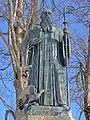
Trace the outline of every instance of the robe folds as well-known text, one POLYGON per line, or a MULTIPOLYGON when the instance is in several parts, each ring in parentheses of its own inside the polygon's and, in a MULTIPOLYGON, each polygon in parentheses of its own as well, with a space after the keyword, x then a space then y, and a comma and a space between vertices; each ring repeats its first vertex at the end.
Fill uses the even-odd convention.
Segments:
MULTIPOLYGON (((64 76, 63 69, 65 66, 65 54, 66 56, 65 49, 65 43, 63 30, 54 26, 52 26, 52 31, 50 32, 42 32, 40 25, 32 25, 29 29, 22 43, 22 52, 25 60, 25 64, 31 66, 28 82, 29 85, 34 85, 37 91, 38 92, 39 92, 43 89, 44 89, 44 93, 41 96, 39 102, 38 100, 39 105, 58 106, 60 102, 66 102, 66 85, 64 76)), ((67 42, 68 44, 67 48, 68 54, 68 58, 70 55, 70 42, 68 38, 67 42)))

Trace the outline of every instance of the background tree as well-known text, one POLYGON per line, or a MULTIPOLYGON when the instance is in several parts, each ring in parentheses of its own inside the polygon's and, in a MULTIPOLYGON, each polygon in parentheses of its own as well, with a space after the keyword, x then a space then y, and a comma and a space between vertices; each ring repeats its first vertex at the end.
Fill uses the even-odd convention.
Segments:
MULTIPOLYGON (((44 2, 44 6, 51 8, 53 12, 53 23, 57 24, 59 27, 62 23, 63 19, 63 9, 65 5, 69 6, 73 6, 73 9, 68 8, 68 12, 67 17, 69 21, 69 24, 73 26, 75 24, 82 24, 82 30, 84 25, 88 30, 88 24, 90 20, 89 15, 90 17, 90 3, 86 0, 74 0, 62 1, 64 0, 59 1, 49 0, 51 1, 43 0, 40 1, 38 0, 39 8, 37 8, 37 0, 0 0, 0 21, 1 25, 0 28, 0 32, 1 40, 0 50, 0 54, 1 60, 0 65, 1 63, 0 75, 1 83, 2 81, 1 87, 3 88, 1 92, 0 99, 4 104, 4 105, 8 107, 9 111, 6 112, 6 117, 8 114, 10 112, 16 120, 24 119, 23 118, 24 114, 19 111, 18 106, 18 99, 20 92, 24 89, 24 85, 27 84, 26 78, 22 78, 26 68, 25 67, 22 54, 20 50, 20 46, 23 39, 30 25, 38 20, 38 17, 37 17, 41 10, 44 2), (6 84, 6 80, 11 82, 14 81, 14 84, 16 92, 16 112, 9 106, 8 105, 3 98, 3 89, 10 92, 10 93, 14 93, 13 92, 6 84), (4 25, 7 28, 3 28, 3 23, 4 25), (13 72, 11 70, 12 68, 13 72)), ((74 46, 72 51, 72 55, 69 68, 74 71, 72 72, 74 73, 70 73, 70 81, 71 87, 70 85, 71 95, 71 99, 78 103, 83 111, 84 111, 87 119, 88 120, 89 113, 88 115, 87 112, 87 102, 90 106, 89 95, 88 96, 89 91, 89 63, 89 48, 87 36, 89 36, 84 34, 81 36, 80 34, 79 36, 79 32, 78 30, 76 35, 72 33, 71 37, 72 41, 72 46, 74 46), (80 102, 84 99, 85 97, 84 102, 80 102)), ((27 118, 25 118, 25 120, 27 120, 27 118)), ((7 116, 6 118, 6 120, 7 120, 7 116)))

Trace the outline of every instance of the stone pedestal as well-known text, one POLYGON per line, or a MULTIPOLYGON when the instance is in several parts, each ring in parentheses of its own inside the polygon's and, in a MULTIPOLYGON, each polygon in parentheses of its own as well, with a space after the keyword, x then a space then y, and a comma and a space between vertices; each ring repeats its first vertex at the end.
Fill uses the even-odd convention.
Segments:
POLYGON ((58 107, 46 106, 30 106, 29 108, 24 111, 25 115, 23 119, 21 120, 71 120, 71 119, 68 114, 69 111, 62 107, 58 107))
POLYGON ((65 116, 62 117, 58 116, 60 117, 54 116, 28 116, 28 120, 71 120, 70 117, 63 117, 65 116))
POLYGON ((19 120, 71 120, 71 118, 69 117, 63 117, 65 116, 62 117, 58 116, 60 117, 52 116, 25 116, 21 119, 19 120))
POLYGON ((50 106, 43 106, 34 105, 27 107, 24 111, 26 115, 37 116, 60 116, 60 117, 64 116, 68 116, 69 110, 62 106, 58 107, 50 106))

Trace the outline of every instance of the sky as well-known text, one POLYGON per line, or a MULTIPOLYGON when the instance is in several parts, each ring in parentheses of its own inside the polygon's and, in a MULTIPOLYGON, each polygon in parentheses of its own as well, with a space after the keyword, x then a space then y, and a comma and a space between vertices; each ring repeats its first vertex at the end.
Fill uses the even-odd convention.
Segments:
MULTIPOLYGON (((2 86, 2 81, 0 78, 0 93, 4 93, 4 95, 2 95, 5 101, 12 106, 13 106, 14 110, 15 108, 15 101, 16 103, 15 98, 15 89, 13 85, 13 81, 9 82, 7 81, 9 80, 5 81, 5 83, 12 92, 13 90, 13 93, 9 92, 7 92, 6 88, 2 86)), ((77 23, 74 24, 73 25, 71 24, 67 26, 70 28, 68 28, 71 35, 75 35, 73 34, 77 32, 78 34, 78 30, 82 35, 84 32, 87 37, 88 29, 85 29, 87 28, 77 23)), ((71 101, 71 107, 73 118, 76 120, 78 120, 79 112, 80 114, 80 109, 78 105, 79 104, 77 104, 73 102, 73 104, 71 101)), ((4 120, 5 118, 5 112, 7 108, 5 107, 1 101, 0 102, 0 120, 4 120)), ((9 70, 5 72, 1 72, 0 70, 0 74, 4 74, 2 75, 6 77, 9 73, 12 73, 12 75, 9 75, 13 78, 12 76, 13 76, 12 66, 11 66, 7 69, 9 70)), ((2 30, 7 32, 8 28, 7 24, 0 21, 0 26, 2 29, 2 30)), ((0 62, 0 68, 1 68, 5 67, 3 66, 7 64, 5 60, 4 64, 2 64, 1 60, 0 62)), ((0 36, 0 47, 3 46, 5 46, 0 36)), ((8 120, 13 120, 12 116, 10 114, 8 117, 8 120)), ((84 114, 82 114, 81 120, 85 120, 84 114)), ((60 23, 60 27, 63 27, 62 23, 60 23)), ((74 18, 70 18, 73 19, 74 21, 74 18)), ((48 3, 49 5, 49 2, 48 3)))

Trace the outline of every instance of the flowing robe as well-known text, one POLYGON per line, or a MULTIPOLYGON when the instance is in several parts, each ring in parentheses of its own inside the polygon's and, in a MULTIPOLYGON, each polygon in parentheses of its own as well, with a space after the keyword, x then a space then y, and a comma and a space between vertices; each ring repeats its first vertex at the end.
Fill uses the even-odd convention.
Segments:
MULTIPOLYGON (((63 68, 65 65, 65 43, 63 30, 60 29, 53 26, 52 27, 52 31, 50 32, 42 32, 41 27, 38 25, 32 25, 28 31, 24 40, 22 44, 22 49, 24 58, 27 65, 31 65, 30 73, 28 81, 29 86, 30 85, 34 85, 39 93, 40 91, 40 90, 44 89, 44 92, 41 97, 39 101, 38 100, 39 105, 46 105, 50 106, 50 105, 54 106, 58 106, 60 102, 65 102, 66 100, 66 92, 64 76, 63 72, 63 68)), ((68 51, 68 58, 69 56, 69 40, 68 38, 68 47, 67 45, 68 51)))

